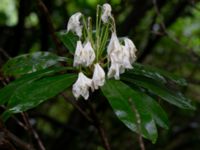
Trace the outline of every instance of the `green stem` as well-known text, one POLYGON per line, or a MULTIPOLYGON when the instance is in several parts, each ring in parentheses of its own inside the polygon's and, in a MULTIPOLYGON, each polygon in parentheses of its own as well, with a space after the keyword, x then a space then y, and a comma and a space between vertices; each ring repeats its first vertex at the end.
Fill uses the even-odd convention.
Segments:
POLYGON ((102 34, 103 33, 101 37, 101 42, 102 40, 100 47, 100 52, 99 57, 101 57, 101 55, 102 55, 106 45, 108 39, 109 31, 109 25, 108 23, 104 29, 106 31, 103 32, 102 30, 102 34))
POLYGON ((98 53, 99 49, 99 28, 100 30, 99 25, 101 23, 98 23, 102 21, 100 20, 99 19, 99 9, 100 11, 99 7, 100 8, 98 4, 97 8, 96 17, 96 62, 98 62, 98 55, 99 51, 98 53))

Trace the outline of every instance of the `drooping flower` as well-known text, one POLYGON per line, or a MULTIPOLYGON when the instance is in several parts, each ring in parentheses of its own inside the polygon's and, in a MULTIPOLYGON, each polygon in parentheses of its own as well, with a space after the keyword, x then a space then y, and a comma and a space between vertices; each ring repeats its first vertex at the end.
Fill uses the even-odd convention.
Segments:
POLYGON ((110 54, 114 51, 120 53, 122 50, 120 43, 115 32, 113 32, 111 36, 110 42, 109 42, 107 50, 108 56, 110 56, 110 54))
POLYGON ((81 72, 80 72, 78 76, 78 78, 76 82, 75 81, 75 85, 74 83, 72 89, 73 94, 77 100, 80 96, 84 97, 84 98, 86 101, 89 97, 89 88, 92 87, 92 80, 87 77, 81 72))
POLYGON ((73 66, 78 66, 82 64, 82 59, 83 47, 81 41, 77 41, 76 48, 74 56, 74 59, 73 66))
POLYGON ((88 66, 92 64, 95 58, 95 53, 92 47, 90 42, 89 41, 83 46, 81 42, 82 41, 77 41, 76 49, 75 52, 74 57, 74 61, 73 66, 77 66, 81 65, 84 66, 88 66))
POLYGON ((111 66, 110 67, 107 76, 108 74, 108 78, 114 77, 117 81, 118 80, 120 79, 120 65, 117 63, 111 63, 111 66))
POLYGON ((80 19, 82 15, 80 12, 76 12, 78 13, 73 14, 70 18, 68 22, 67 29, 68 33, 70 31, 75 32, 80 38, 82 35, 82 26, 80 22, 80 19))
POLYGON ((95 59, 95 53, 93 48, 92 47, 91 43, 88 41, 87 42, 84 47, 85 48, 83 48, 85 53, 84 54, 85 62, 83 64, 86 66, 88 66, 92 64, 95 59))
POLYGON ((99 86, 103 86, 105 82, 105 73, 102 67, 97 63, 98 64, 95 64, 94 72, 93 75, 92 79, 93 83, 93 87, 95 90, 99 88, 99 86))
POLYGON ((111 63, 111 65, 108 71, 108 76, 109 78, 114 77, 115 79, 119 79, 120 74, 124 73, 125 69, 132 69, 132 63, 136 60, 136 56, 135 53, 137 50, 134 44, 130 39, 126 38, 124 38, 124 45, 120 44, 120 43, 115 32, 113 32, 107 50, 108 55, 108 59, 111 63))
POLYGON ((111 38, 111 39, 108 46, 107 51, 108 55, 108 59, 111 61, 111 65, 108 72, 108 76, 109 78, 114 77, 116 78, 114 79, 119 79, 119 75, 125 71, 124 67, 123 66, 123 58, 124 60, 123 55, 124 55, 123 52, 123 47, 120 43, 115 32, 113 32, 111 38))
POLYGON ((132 69, 133 68, 130 61, 130 54, 129 50, 126 46, 122 46, 123 51, 122 56, 123 54, 122 65, 123 67, 127 69, 132 69))
POLYGON ((124 41, 126 49, 129 51, 129 59, 131 64, 136 61, 136 55, 135 54, 137 50, 133 42, 131 42, 133 41, 127 38, 125 38, 124 41))
POLYGON ((109 19, 109 17, 113 16, 111 14, 112 9, 110 5, 107 3, 106 2, 103 6, 103 9, 101 18, 104 23, 107 23, 109 19))

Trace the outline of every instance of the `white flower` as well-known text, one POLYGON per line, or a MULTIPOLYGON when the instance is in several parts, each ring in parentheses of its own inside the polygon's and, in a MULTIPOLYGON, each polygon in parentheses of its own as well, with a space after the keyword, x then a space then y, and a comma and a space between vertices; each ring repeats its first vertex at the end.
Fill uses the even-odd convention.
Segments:
POLYGON ((122 50, 122 48, 117 37, 116 33, 114 32, 113 32, 109 43, 108 45, 107 52, 109 57, 110 55, 113 51, 120 53, 122 50))
POLYGON ((86 66, 87 66, 91 65, 95 59, 95 53, 93 48, 92 47, 91 43, 89 41, 85 44, 84 48, 84 52, 85 52, 83 56, 85 58, 85 62, 82 63, 86 66))
POLYGON ((108 46, 107 51, 108 55, 108 59, 111 61, 111 65, 108 71, 108 76, 109 78, 113 77, 118 80, 121 77, 119 77, 121 73, 124 73, 125 69, 123 63, 124 65, 124 58, 123 47, 120 43, 115 32, 113 32, 111 38, 111 39, 108 46))
POLYGON ((96 65, 95 63, 95 67, 92 79, 93 83, 93 87, 94 89, 98 89, 99 86, 103 86, 105 82, 105 73, 102 67, 97 63, 96 65))
POLYGON ((80 23, 80 19, 82 15, 80 12, 76 12, 78 13, 73 14, 70 18, 68 22, 67 29, 68 33, 70 31, 75 32, 80 38, 82 35, 82 25, 80 23))
POLYGON ((108 78, 114 77, 117 81, 118 80, 120 79, 120 72, 123 72, 124 70, 120 64, 118 63, 111 63, 111 66, 110 67, 107 76, 108 74, 108 78))
POLYGON ((129 50, 126 46, 122 46, 123 50, 123 54, 121 55, 123 55, 122 64, 124 68, 128 69, 132 69, 133 68, 130 61, 130 54, 129 50))
POLYGON ((129 51, 129 58, 131 65, 134 61, 135 63, 136 57, 136 55, 135 54, 137 50, 134 44, 130 39, 126 38, 124 40, 126 49, 129 51))
POLYGON ((103 9, 101 18, 104 23, 107 23, 109 18, 110 16, 111 18, 111 13, 112 9, 110 5, 107 3, 106 2, 103 6, 103 9))
POLYGON ((75 81, 75 85, 74 83, 72 89, 73 94, 77 100, 80 96, 83 96, 86 101, 89 97, 89 89, 92 85, 92 80, 87 77, 81 72, 80 72, 78 76, 78 78, 76 82, 75 81))
POLYGON ((92 64, 95 58, 95 53, 92 47, 90 42, 89 41, 83 46, 81 42, 82 41, 77 41, 76 49, 75 52, 74 57, 74 61, 73 66, 77 66, 81 65, 84 66, 88 66, 92 64))
POLYGON ((73 66, 77 66, 82 64, 82 57, 81 59, 83 51, 83 47, 81 41, 77 41, 76 49, 75 52, 74 57, 74 61, 73 66))

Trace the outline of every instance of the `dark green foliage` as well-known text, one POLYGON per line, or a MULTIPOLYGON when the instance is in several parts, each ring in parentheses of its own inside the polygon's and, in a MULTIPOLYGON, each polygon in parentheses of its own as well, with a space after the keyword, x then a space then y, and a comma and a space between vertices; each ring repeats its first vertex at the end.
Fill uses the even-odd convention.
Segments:
POLYGON ((35 52, 33 53, 20 55, 7 61, 7 62, 2 69, 3 69, 4 74, 10 76, 17 76, 33 72, 40 70, 42 70, 49 67, 54 66, 59 64, 59 62, 66 62, 66 58, 65 57, 61 57, 49 52, 35 52))
POLYGON ((61 32, 57 32, 57 34, 59 38, 65 46, 69 51, 71 54, 74 54, 76 47, 76 42, 78 39, 78 37, 71 32, 63 31, 59 31, 61 32))
POLYGON ((28 110, 37 106, 41 103, 55 96, 59 93, 65 90, 72 85, 76 78, 76 75, 70 74, 66 74, 68 75, 59 75, 51 77, 47 77, 36 80, 30 80, 22 83, 15 88, 13 93, 11 94, 10 92, 10 97, 7 103, 7 109, 5 113, 4 111, 3 118, 5 120, 9 117, 8 114, 17 113, 19 113, 28 110))

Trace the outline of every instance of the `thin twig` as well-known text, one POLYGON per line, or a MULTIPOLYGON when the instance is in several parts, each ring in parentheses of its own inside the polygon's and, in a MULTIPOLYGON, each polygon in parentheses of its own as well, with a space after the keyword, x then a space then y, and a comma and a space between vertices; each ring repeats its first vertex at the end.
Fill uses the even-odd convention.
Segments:
POLYGON ((55 44, 57 49, 58 49, 58 52, 62 54, 63 51, 66 51, 58 38, 56 34, 56 32, 54 28, 54 26, 51 20, 51 19, 50 15, 51 16, 47 8, 43 2, 42 0, 37 0, 37 4, 40 11, 42 13, 46 19, 46 21, 48 25, 49 32, 52 39, 55 44))
POLYGON ((16 143, 14 144, 20 148, 20 149, 25 150, 34 150, 34 148, 29 144, 28 144, 21 140, 9 131, 7 130, 5 130, 6 132, 7 137, 14 143, 16 143))
MULTIPOLYGON (((65 93, 62 93, 62 95, 66 101, 71 103, 84 117, 85 119, 97 128, 99 133, 104 146, 106 150, 111 150, 106 133, 103 127, 102 128, 102 124, 99 119, 94 109, 91 104, 87 103, 90 109, 91 113, 91 117, 79 106, 76 100, 71 100, 72 98, 67 96, 65 93)), ((89 100, 88 101, 89 103, 89 100)))
POLYGON ((22 113, 22 116, 24 120, 27 125, 28 128, 31 132, 37 142, 40 149, 41 150, 46 150, 38 134, 34 129, 31 124, 28 117, 27 113, 22 113))
POLYGON ((33 149, 32 145, 26 143, 20 139, 4 127, 4 125, 2 121, 1 120, 0 118, 0 136, 2 139, 1 138, 0 140, 5 139, 13 143, 16 147, 21 149, 22 150, 34 150, 34 147, 33 149))
POLYGON ((107 135, 104 128, 103 127, 102 123, 99 118, 95 110, 90 102, 90 100, 88 100, 88 105, 91 112, 91 115, 94 121, 94 125, 97 129, 101 138, 102 142, 104 146, 105 150, 111 150, 107 135))
POLYGON ((71 98, 70 98, 64 93, 62 93, 62 95, 66 101, 71 103, 84 117, 89 123, 93 124, 93 121, 91 117, 79 106, 76 100, 71 100, 71 98))
MULTIPOLYGON (((168 32, 164 22, 163 19, 160 24, 161 27, 165 35, 167 35, 167 37, 177 44, 184 49, 185 49, 190 52, 192 52, 192 53, 196 58, 197 56, 199 60, 200 58, 200 56, 199 55, 195 53, 193 49, 181 43, 181 42, 177 37, 173 36, 168 32)), ((162 17, 162 16, 159 9, 157 4, 157 0, 152 0, 153 2, 154 7, 157 15, 158 16, 162 17)))
POLYGON ((7 58, 10 59, 11 57, 9 55, 4 49, 0 48, 0 52, 7 58))

